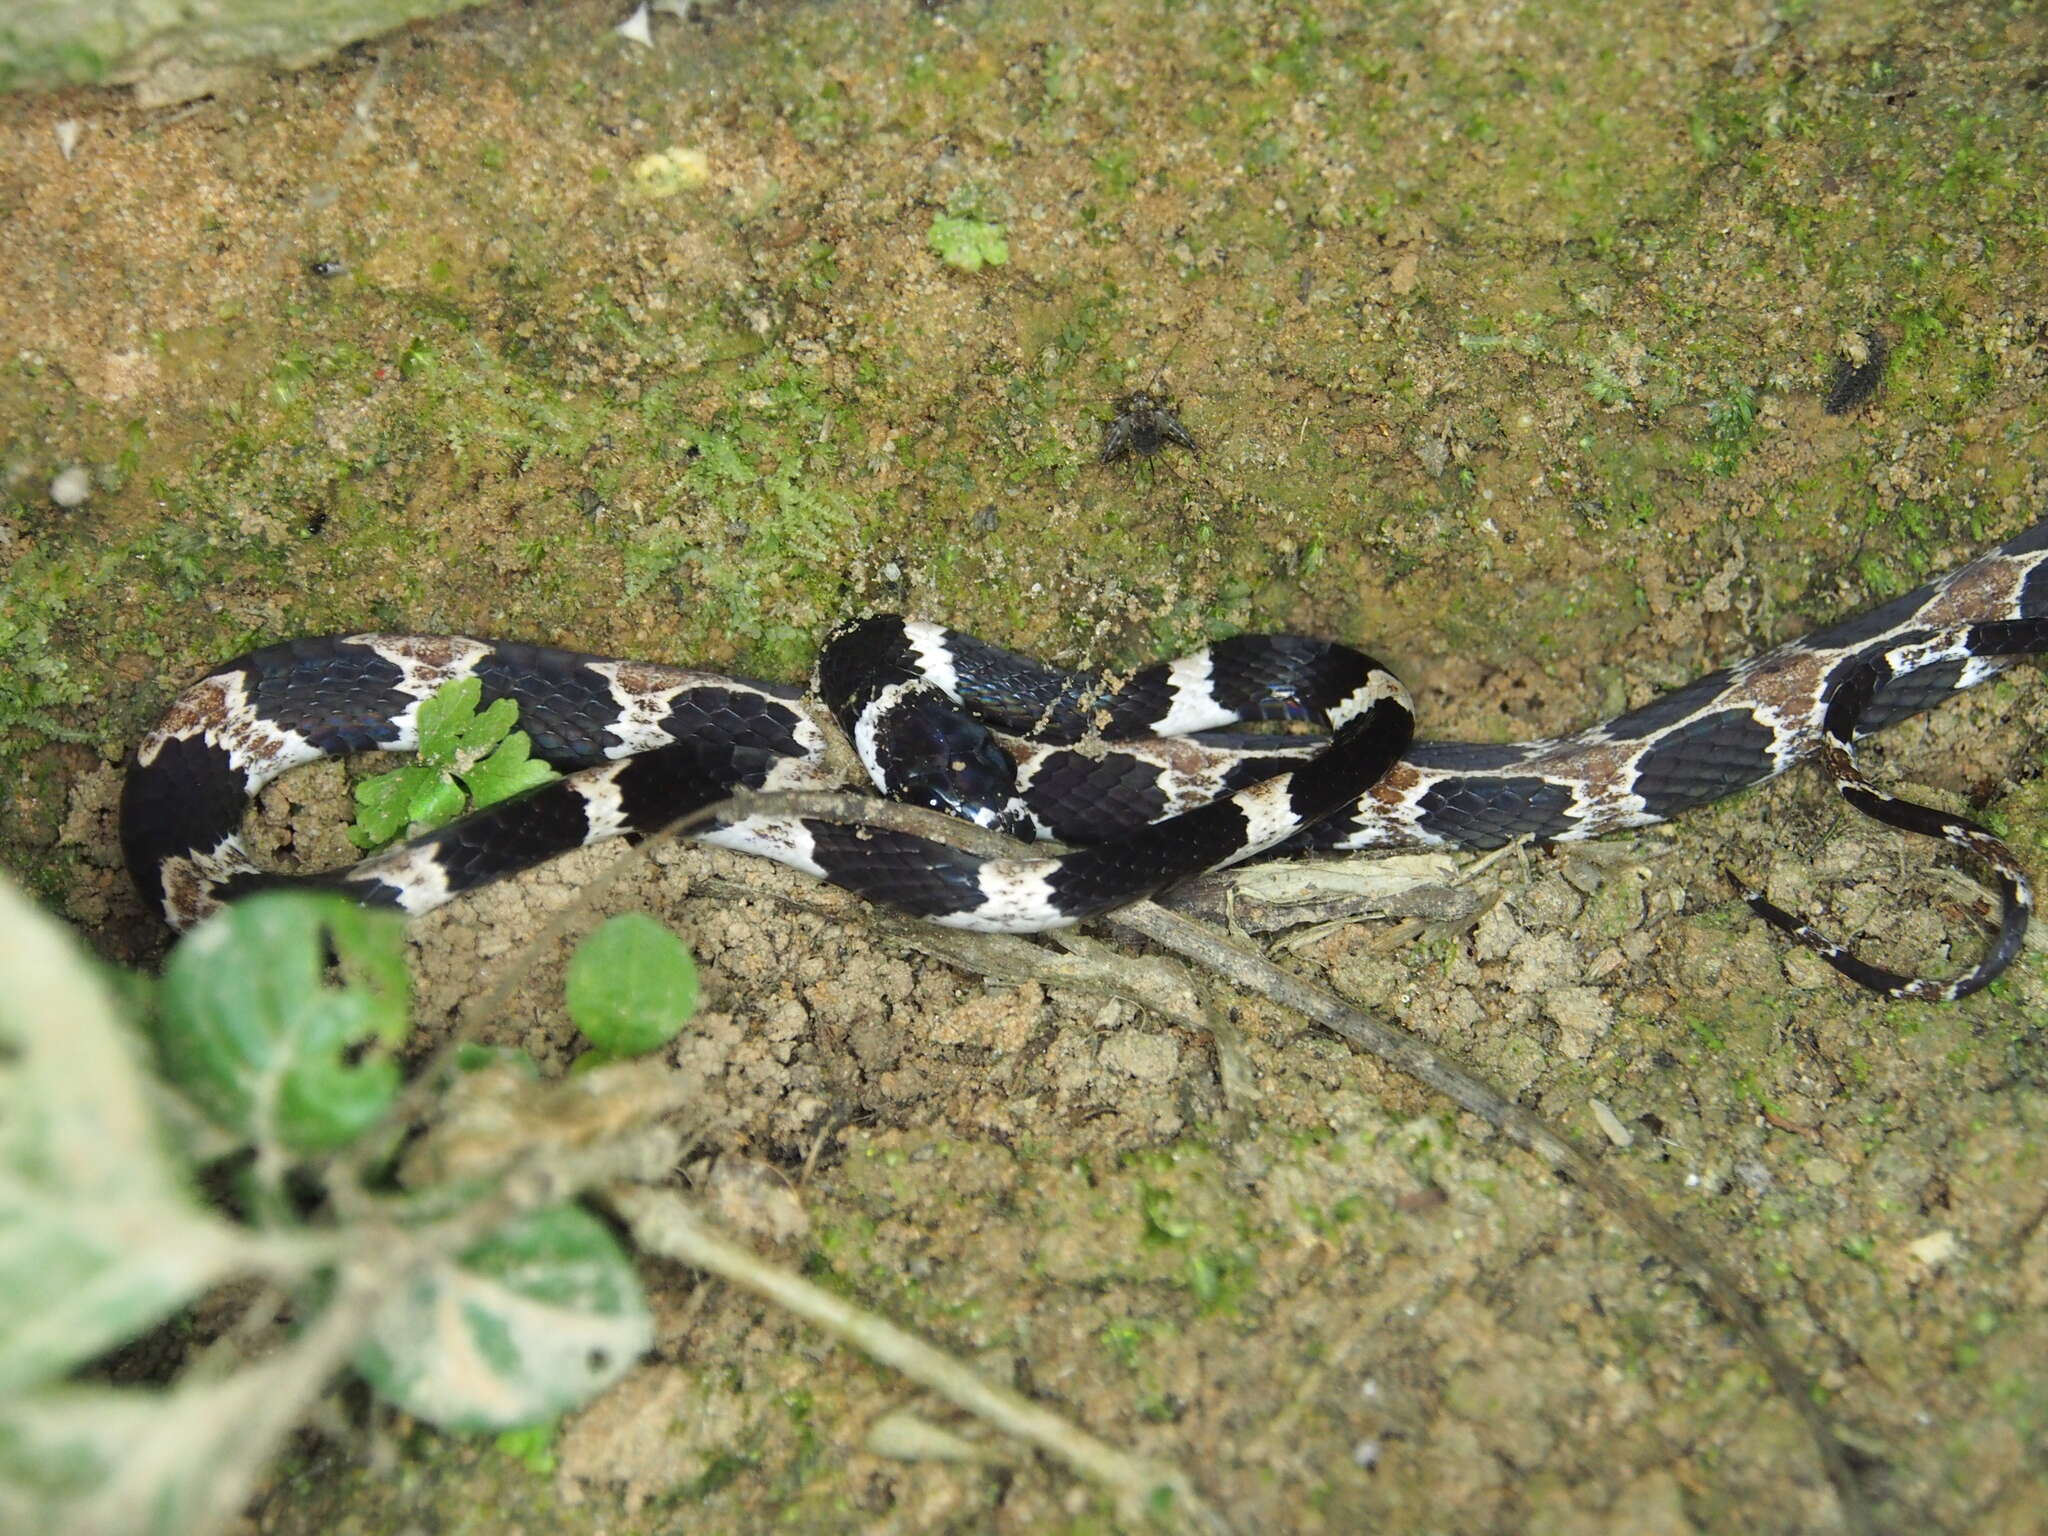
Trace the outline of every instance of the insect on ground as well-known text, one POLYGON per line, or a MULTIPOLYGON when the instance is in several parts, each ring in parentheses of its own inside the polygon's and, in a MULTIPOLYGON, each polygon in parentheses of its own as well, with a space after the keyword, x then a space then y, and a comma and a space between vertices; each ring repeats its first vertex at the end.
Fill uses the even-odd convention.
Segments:
POLYGON ((1100 463, 1114 463, 1132 455, 1150 458, 1171 442, 1199 455, 1197 442, 1176 414, 1169 397, 1146 388, 1122 396, 1115 403, 1116 416, 1105 425, 1100 463))

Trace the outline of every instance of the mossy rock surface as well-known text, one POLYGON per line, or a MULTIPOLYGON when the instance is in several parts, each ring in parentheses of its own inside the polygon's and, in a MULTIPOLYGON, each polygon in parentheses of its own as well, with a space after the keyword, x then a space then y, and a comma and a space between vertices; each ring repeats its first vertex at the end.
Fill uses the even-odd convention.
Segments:
POLYGON ((0 20, 0 90, 48 90, 77 85, 133 85, 139 106, 164 106, 248 84, 255 66, 298 68, 326 58, 340 49, 418 21, 469 7, 475 0, 202 0, 12 0, 0 20))

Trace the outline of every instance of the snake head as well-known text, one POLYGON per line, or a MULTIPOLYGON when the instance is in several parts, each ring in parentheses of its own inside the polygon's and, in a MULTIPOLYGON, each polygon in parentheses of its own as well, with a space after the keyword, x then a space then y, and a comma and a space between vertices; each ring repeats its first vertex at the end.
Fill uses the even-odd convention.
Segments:
POLYGON ((937 810, 979 826, 1027 841, 1035 836, 1036 827, 1018 797, 1015 765, 986 724, 966 714, 935 688, 921 683, 896 688, 877 698, 873 713, 856 722, 854 740, 879 788, 892 799, 937 810))
POLYGON ((889 791, 891 798, 934 809, 981 827, 1027 842, 1036 839, 1036 826, 1017 794, 1015 765, 984 726, 960 716, 945 732, 947 739, 941 748, 918 766, 896 776, 889 791))

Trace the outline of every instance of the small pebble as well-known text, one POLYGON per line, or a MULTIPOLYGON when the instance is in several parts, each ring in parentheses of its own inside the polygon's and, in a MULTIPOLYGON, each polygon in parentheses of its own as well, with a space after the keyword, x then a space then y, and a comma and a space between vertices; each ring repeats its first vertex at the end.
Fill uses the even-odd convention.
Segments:
POLYGON ((1771 1189, 1775 1181, 1769 1167, 1755 1158, 1738 1159, 1732 1166, 1732 1171, 1752 1195, 1762 1196, 1771 1189))
POLYGON ((645 46, 652 46, 652 41, 649 6, 642 2, 625 21, 617 25, 614 29, 623 39, 645 46))
POLYGON ((700 149, 672 146, 665 150, 653 152, 635 161, 630 172, 636 185, 643 194, 655 199, 666 199, 684 191, 702 188, 711 179, 708 156, 700 149))
POLYGON ((1590 1099, 1589 1103, 1595 1120, 1601 1130, 1616 1147, 1625 1149, 1632 1146, 1634 1139, 1633 1132, 1625 1126, 1609 1105, 1597 1099, 1590 1099))
POLYGON ((81 505, 89 498, 92 488, 90 476, 87 470, 79 466, 71 466, 58 473, 51 482, 48 493, 51 501, 61 508, 71 509, 81 505))
POLYGON ((61 154, 67 162, 72 159, 83 130, 82 124, 76 119, 65 119, 55 124, 53 129, 61 154))
POLYGON ((1849 1168, 1838 1160, 1826 1157, 1820 1157, 1809 1160, 1803 1167, 1807 1179, 1811 1184, 1821 1187, 1831 1187, 1841 1184, 1850 1176, 1849 1168))
POLYGON ((1937 1268, 1956 1257, 1961 1252, 1961 1245, 1953 1232, 1945 1229, 1937 1229, 1906 1245, 1906 1252, 1917 1261, 1930 1268, 1937 1268))

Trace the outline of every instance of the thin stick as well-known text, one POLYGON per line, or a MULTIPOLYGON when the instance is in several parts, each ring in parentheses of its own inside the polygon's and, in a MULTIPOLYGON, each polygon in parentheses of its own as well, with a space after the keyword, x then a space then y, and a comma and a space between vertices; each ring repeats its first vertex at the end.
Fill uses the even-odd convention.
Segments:
MULTIPOLYGON (((1450 1064, 1408 1032, 1352 1009, 1330 993, 1150 901, 1120 909, 1103 919, 1111 926, 1150 940, 1315 1021, 1483 1119, 1516 1144, 1587 1188, 1691 1285, 1755 1350, 1774 1386, 1805 1425, 1839 1501, 1845 1525, 1856 1534, 1875 1530, 1872 1515, 1831 1423, 1812 1400, 1810 1380, 1775 1343, 1750 1297, 1700 1247, 1562 1133, 1450 1064)), ((1031 851, 1007 838, 922 808, 848 792, 740 793, 674 821, 651 841, 687 835, 698 826, 755 815, 808 818, 908 832, 988 857, 1029 856, 1031 851)), ((1129 995, 1122 986, 1106 986, 1097 973, 1074 983, 1129 995)), ((527 946, 514 972, 522 975, 544 945, 527 946)), ((936 951, 942 944, 919 937, 910 941, 936 951)))
POLYGON ((1774 1385, 1803 1422, 1837 1494, 1846 1527, 1858 1533, 1875 1531, 1872 1515, 1834 1426, 1812 1400, 1811 1381, 1772 1338, 1754 1302, 1692 1239, 1562 1133, 1439 1058, 1411 1034, 1351 1009, 1330 993, 1219 938, 1213 931, 1147 901, 1118 911, 1108 920, 1212 969, 1312 1019, 1483 1118, 1511 1140, 1590 1191, 1703 1296, 1704 1300, 1742 1335, 1761 1360, 1774 1385))
MULTIPOLYGON (((1749 1296, 1706 1252, 1564 1134, 1446 1061, 1416 1036, 1347 1006, 1333 994, 1224 939, 1213 930, 1147 901, 1122 908, 1101 919, 1114 928, 1148 939, 1318 1023, 1483 1119, 1516 1144, 1589 1190, 1688 1282, 1755 1350, 1778 1392, 1803 1422, 1836 1493, 1846 1527, 1859 1534, 1875 1530, 1873 1517, 1834 1427, 1812 1399, 1811 1381, 1775 1342, 1749 1296)), ((907 832, 990 857, 1017 857, 1022 847, 1001 836, 922 808, 853 794, 852 793, 743 794, 688 819, 736 819, 744 815, 800 816, 907 832)))
POLYGON ((1221 1514, 1200 1498, 1186 1475, 1171 1466, 1128 1455, 1008 1388, 994 1384, 950 1356, 874 1314, 854 1308, 837 1297, 713 1232, 686 1200, 672 1191, 620 1184, 608 1195, 643 1247, 718 1276, 772 1302, 1006 1433, 1033 1444, 1115 1495, 1120 1516, 1133 1525, 1178 1514, 1192 1530, 1225 1536, 1232 1530, 1221 1514))

